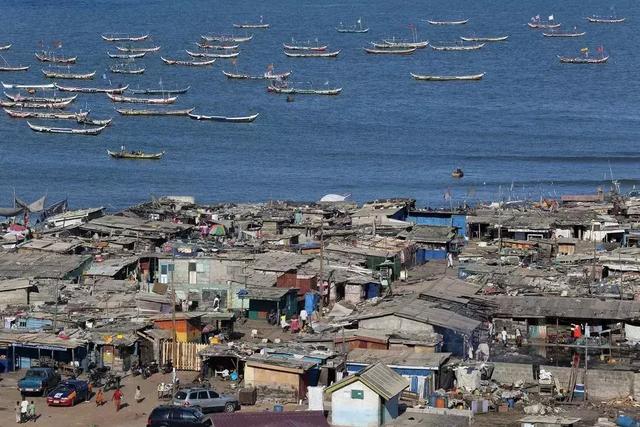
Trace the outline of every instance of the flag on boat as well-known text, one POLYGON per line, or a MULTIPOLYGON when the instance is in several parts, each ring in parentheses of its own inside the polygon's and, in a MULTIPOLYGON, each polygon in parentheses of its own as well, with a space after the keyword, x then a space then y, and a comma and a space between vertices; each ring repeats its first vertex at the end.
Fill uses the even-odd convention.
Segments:
POLYGON ((548 17, 549 21, 553 21, 554 19, 554 15, 551 15, 548 17))
POLYGON ((361 18, 358 18, 357 23, 357 24, 361 24, 361 18))
POLYGON ((579 50, 583 53, 589 52, 587 51, 590 50, 586 47, 582 48, 579 50))
POLYGON ((447 189, 444 193, 444 200, 448 201, 449 200, 452 198, 450 189, 447 189))
POLYGON ((538 21, 540 20, 540 15, 539 14, 535 16, 535 20, 538 21))
POLYGON ((599 46, 598 48, 597 46, 597 52, 601 52, 600 53, 604 52, 604 50, 603 46, 599 46))

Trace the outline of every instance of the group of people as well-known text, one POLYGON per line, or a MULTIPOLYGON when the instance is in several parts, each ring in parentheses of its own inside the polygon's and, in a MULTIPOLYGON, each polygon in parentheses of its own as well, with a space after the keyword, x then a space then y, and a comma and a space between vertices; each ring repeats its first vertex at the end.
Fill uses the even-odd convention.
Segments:
POLYGON ((29 402, 26 398, 22 398, 24 400, 16 402, 16 406, 15 410, 16 416, 16 423, 25 423, 29 421, 35 422, 37 419, 35 405, 34 401, 29 402))
POLYGON ((308 312, 303 308, 298 315, 294 315, 288 323, 286 314, 282 314, 280 317, 280 326, 284 332, 288 329, 293 333, 300 331, 304 331, 308 323, 309 318, 308 312))
MULTIPOLYGON (((119 387, 113 393, 111 401, 113 401, 117 412, 123 407, 122 403, 124 400, 124 395, 119 387)), ((107 402, 106 401, 103 389, 99 389, 95 397, 96 408, 103 405, 107 402)), ((138 385, 135 392, 134 398, 136 403, 140 403, 144 398, 142 394, 140 386, 138 385)))

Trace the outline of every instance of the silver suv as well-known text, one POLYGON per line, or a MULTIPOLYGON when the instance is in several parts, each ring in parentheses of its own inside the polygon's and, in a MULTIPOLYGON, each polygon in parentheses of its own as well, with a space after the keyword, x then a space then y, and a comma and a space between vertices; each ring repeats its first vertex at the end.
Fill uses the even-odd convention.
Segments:
POLYGON ((213 390, 204 388, 189 388, 179 390, 175 395, 173 399, 173 404, 177 406, 192 407, 198 407, 204 413, 221 411, 228 412, 233 412, 240 409, 240 405, 238 399, 234 396, 222 395, 213 390))

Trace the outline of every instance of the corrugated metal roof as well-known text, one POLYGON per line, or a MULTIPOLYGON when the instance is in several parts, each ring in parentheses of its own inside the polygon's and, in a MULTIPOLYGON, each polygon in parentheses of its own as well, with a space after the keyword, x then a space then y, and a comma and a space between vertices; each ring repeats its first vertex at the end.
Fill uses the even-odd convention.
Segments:
POLYGON ((227 414, 216 414, 211 417, 215 427, 245 427, 249 426, 254 427, 330 427, 322 411, 300 411, 280 412, 282 413, 259 411, 261 412, 238 412, 227 414))
POLYGON ((324 393, 332 393, 342 388, 347 385, 359 380, 387 401, 400 393, 409 386, 409 381, 382 363, 377 363, 367 367, 355 374, 346 377, 327 388, 324 393))
POLYGON ((547 296, 543 297, 527 296, 497 296, 486 298, 497 305, 495 316, 522 318, 523 317, 556 317, 582 319, 596 318, 606 320, 623 320, 640 319, 640 302, 627 300, 603 300, 595 298, 576 298, 547 296))
POLYGON ((347 362, 361 363, 365 364, 382 363, 388 366, 400 366, 423 367, 436 370, 451 356, 451 353, 424 353, 416 352, 410 349, 406 350, 365 349, 357 348, 350 351, 347 356, 347 362))
POLYGON ((90 276, 105 276, 112 277, 118 273, 122 269, 138 261, 138 257, 134 256, 133 257, 117 258, 109 258, 101 262, 93 262, 90 268, 83 274, 90 276))

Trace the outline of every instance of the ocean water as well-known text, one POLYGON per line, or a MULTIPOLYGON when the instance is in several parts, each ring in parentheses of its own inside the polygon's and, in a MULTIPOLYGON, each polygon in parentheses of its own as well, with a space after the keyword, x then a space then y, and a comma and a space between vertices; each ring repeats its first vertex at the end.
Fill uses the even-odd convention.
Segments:
POLYGON ((9 204, 14 191, 28 201, 46 193, 51 201, 68 197, 72 207, 102 205, 116 209, 162 194, 194 195, 198 201, 261 201, 275 199, 316 200, 326 193, 350 193, 356 201, 395 196, 415 197, 421 205, 447 204, 442 195, 450 193, 454 203, 503 197, 536 199, 563 193, 593 192, 597 187, 609 188, 612 175, 627 190, 640 183, 638 139, 640 94, 638 90, 640 5, 628 0, 615 2, 615 13, 628 19, 621 25, 590 25, 583 17, 592 14, 608 14, 611 4, 588 0, 522 2, 414 1, 350 0, 346 1, 279 0, 274 2, 182 0, 102 0, 80 1, 3 0, 2 4, 0 44, 13 43, 11 50, 0 53, 10 63, 32 65, 28 73, 1 73, 0 80, 13 83, 42 83, 46 81, 33 54, 42 42, 63 41, 62 54, 79 56, 75 71, 98 71, 94 82, 65 81, 70 84, 99 85, 126 83, 138 88, 191 86, 191 91, 179 97, 176 107, 196 107, 199 114, 243 115, 257 111, 261 115, 252 125, 198 122, 185 117, 120 117, 113 109, 115 105, 103 94, 80 94, 73 108, 91 109, 94 118, 114 117, 113 125, 96 138, 32 133, 25 121, 0 115, 0 203, 9 204), (272 27, 267 30, 248 30, 255 38, 242 46, 236 66, 223 59, 204 69, 164 65, 159 56, 188 59, 184 49, 195 50, 201 33, 246 33, 232 28, 232 22, 258 21, 261 14, 272 27), (384 37, 409 37, 409 24, 416 25, 420 40, 453 41, 462 35, 494 36, 509 35, 508 42, 491 44, 475 52, 436 52, 426 48, 406 57, 366 55, 362 48, 384 37), (119 76, 106 72, 111 60, 105 53, 116 49, 99 37, 102 32, 152 33, 150 44, 161 44, 162 50, 141 60, 148 70, 141 76, 119 76), (298 97, 288 103, 283 95, 267 94, 265 82, 228 81, 222 69, 261 73, 272 63, 277 71, 293 70, 290 81, 298 85, 344 88, 340 97, 298 97), (292 40, 317 40, 342 51, 336 60, 285 58, 281 44, 292 40), (556 21, 588 32, 578 39, 548 39, 525 25, 535 15, 555 15, 556 21), (612 58, 603 66, 560 65, 556 54, 575 55, 582 46, 594 50, 602 44, 612 58), (475 83, 423 83, 412 80, 409 72, 428 74, 469 74, 486 72, 485 79, 475 83), (108 158, 106 150, 121 147, 168 153, 158 162, 120 161, 108 158), (352 25, 359 17, 370 30, 368 34, 338 34, 334 28, 341 22, 352 25), (430 27, 422 19, 471 19, 466 26, 430 27), (465 170, 465 178, 456 181, 449 175, 456 166, 465 170))

